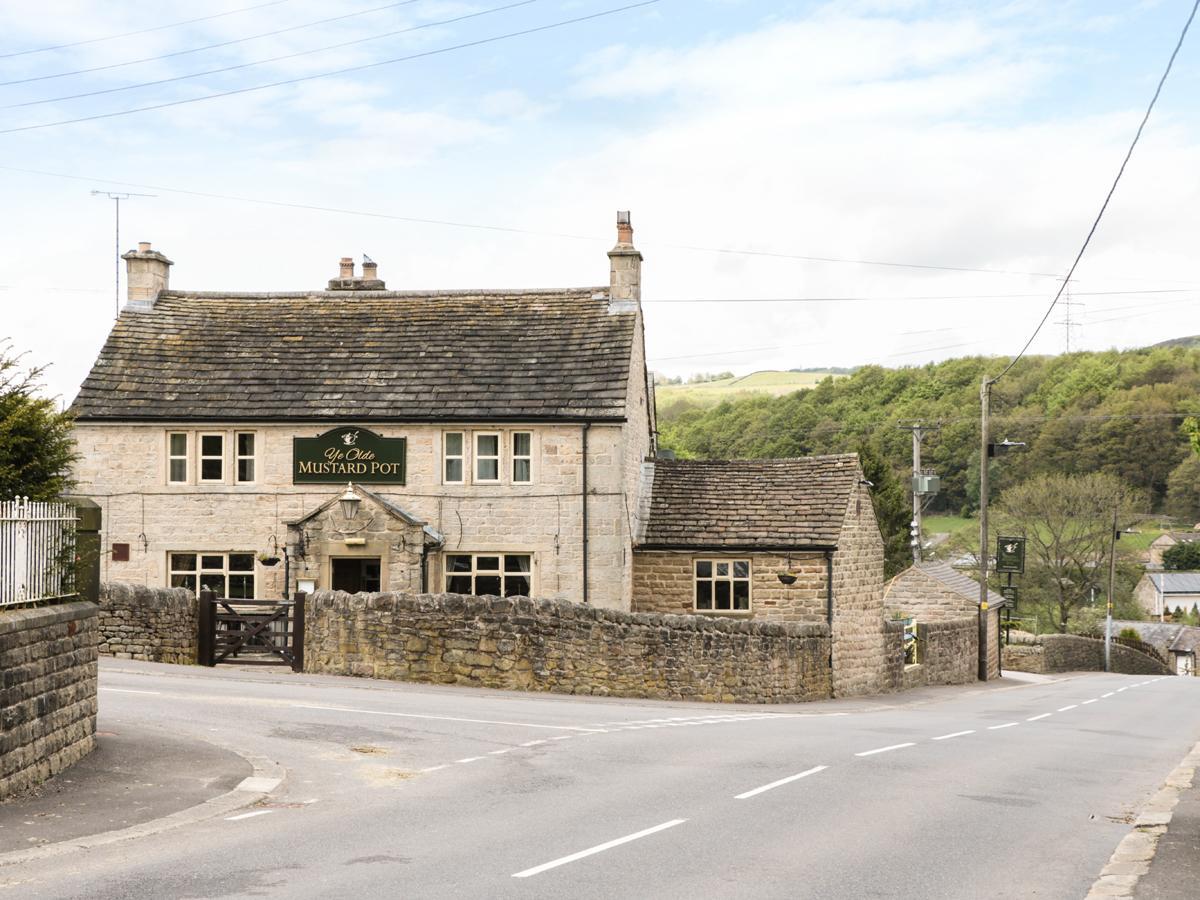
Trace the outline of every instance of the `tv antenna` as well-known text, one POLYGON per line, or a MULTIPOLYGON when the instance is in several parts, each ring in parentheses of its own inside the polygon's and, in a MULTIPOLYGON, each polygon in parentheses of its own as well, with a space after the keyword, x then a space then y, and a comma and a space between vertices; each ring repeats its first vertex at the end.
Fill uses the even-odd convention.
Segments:
POLYGON ((158 195, 127 192, 113 192, 98 190, 91 190, 91 196, 102 196, 115 201, 115 279, 114 290, 115 318, 119 318, 120 306, 120 266, 121 262, 120 243, 120 207, 121 201, 137 197, 150 198, 158 195))

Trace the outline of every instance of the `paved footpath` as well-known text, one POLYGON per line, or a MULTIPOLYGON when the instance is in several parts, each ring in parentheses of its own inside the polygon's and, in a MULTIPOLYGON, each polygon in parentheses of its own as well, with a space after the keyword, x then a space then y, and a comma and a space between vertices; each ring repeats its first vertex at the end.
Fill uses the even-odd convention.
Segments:
MULTIPOLYGON (((889 697, 782 707, 710 705, 514 693, 227 669, 208 670, 104 660, 101 675, 102 730, 119 732, 142 727, 278 764, 285 779, 262 800, 153 834, 49 858, 0 856, 0 898, 321 897, 613 897, 948 898, 1083 898, 1142 808, 1200 736, 1200 680, 1095 674, 1027 683, 929 689, 889 697)), ((12 825, 8 808, 0 805, 0 824, 12 825)))

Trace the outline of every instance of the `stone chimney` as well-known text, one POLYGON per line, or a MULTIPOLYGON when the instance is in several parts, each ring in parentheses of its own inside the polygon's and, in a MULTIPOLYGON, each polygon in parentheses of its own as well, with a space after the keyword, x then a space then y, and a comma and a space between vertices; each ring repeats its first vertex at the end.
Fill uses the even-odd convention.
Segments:
POLYGON ((142 309, 149 309, 153 307, 160 293, 169 289, 169 268, 174 263, 160 252, 152 250, 150 242, 139 242, 137 250, 128 252, 122 255, 127 264, 127 308, 142 309))
POLYGON ((328 291, 381 291, 386 289, 385 283, 378 278, 378 264, 369 257, 364 255, 362 278, 354 276, 355 263, 352 257, 342 257, 339 262, 339 277, 328 282, 328 291))
POLYGON ((610 261, 610 311, 625 311, 636 309, 640 302, 640 291, 642 254, 633 246, 633 231, 630 211, 617 211, 617 243, 608 254, 610 261))

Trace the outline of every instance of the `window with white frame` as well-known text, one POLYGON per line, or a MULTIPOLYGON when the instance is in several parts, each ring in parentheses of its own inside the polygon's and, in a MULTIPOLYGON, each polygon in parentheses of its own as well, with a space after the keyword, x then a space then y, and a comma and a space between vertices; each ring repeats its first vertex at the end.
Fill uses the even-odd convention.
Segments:
POLYGON ((444 483, 464 483, 464 457, 465 441, 463 432, 446 432, 443 436, 443 455, 444 459, 443 474, 444 483))
POLYGON ((729 612, 750 611, 750 560, 694 560, 695 606, 696 611, 729 612))
POLYGON ((532 479, 532 432, 512 432, 512 483, 530 483, 532 479))
POLYGON ((183 484, 188 482, 188 434, 184 432, 172 432, 167 435, 167 446, 168 464, 167 481, 171 484, 183 484))
POLYGON ((224 466, 225 456, 224 452, 225 438, 223 434, 210 433, 199 435, 199 482, 215 483, 224 481, 224 466))
POLYGON ((236 432, 235 437, 235 478, 238 483, 252 483, 256 481, 256 435, 252 432, 236 432))
POLYGON ((237 599, 255 599, 255 555, 249 552, 213 553, 187 552, 171 552, 169 556, 169 583, 171 587, 183 587, 197 594, 201 590, 210 590, 220 598, 237 599))
POLYGON ((500 433, 484 432, 475 432, 474 439, 475 483, 499 482, 500 478, 500 433))
POLYGON ((532 558, 531 554, 464 553, 445 555, 445 583, 447 592, 467 595, 530 596, 532 592, 532 558))

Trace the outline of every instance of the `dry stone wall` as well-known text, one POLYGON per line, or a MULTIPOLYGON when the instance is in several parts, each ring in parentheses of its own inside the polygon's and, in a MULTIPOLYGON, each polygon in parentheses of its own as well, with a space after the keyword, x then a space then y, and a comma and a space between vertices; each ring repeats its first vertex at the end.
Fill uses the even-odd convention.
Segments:
MULTIPOLYGON (((1036 643, 1010 645, 1004 649, 1004 665, 1009 670, 1042 673, 1056 673, 1074 671, 1104 671, 1104 640, 1084 636, 1055 634, 1041 636, 1036 643)), ((1173 674, 1169 666, 1158 659, 1134 649, 1114 642, 1111 647, 1111 671, 1123 674, 1173 674)))
POLYGON ((825 623, 798 625, 712 619, 702 617, 629 613, 552 600, 444 595, 358 594, 319 591, 308 598, 306 612, 305 671, 431 683, 460 684, 509 689, 661 699, 759 703, 807 701, 830 698, 829 633, 825 623))
POLYGON ((78 761, 94 749, 97 705, 97 630, 96 605, 79 601, 46 608, 0 611, 0 800, 30 789, 78 761))
POLYGON ((99 654, 120 658, 179 664, 192 664, 196 662, 198 626, 198 600, 186 589, 149 588, 145 586, 113 583, 101 585, 98 624, 99 654))
POLYGON ((898 621, 885 621, 885 637, 888 647, 886 655, 886 685, 893 689, 910 689, 923 686, 967 684, 977 680, 977 662, 978 630, 976 617, 917 624, 918 662, 906 666, 903 661, 903 623, 898 621))

